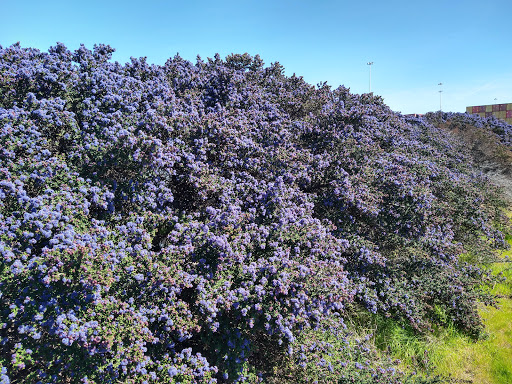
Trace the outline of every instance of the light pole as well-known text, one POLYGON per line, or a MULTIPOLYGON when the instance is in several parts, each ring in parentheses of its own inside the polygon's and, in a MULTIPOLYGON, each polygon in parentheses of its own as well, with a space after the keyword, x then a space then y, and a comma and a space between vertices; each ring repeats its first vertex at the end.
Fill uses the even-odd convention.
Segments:
POLYGON ((369 93, 371 93, 371 66, 375 63, 371 62, 368 62, 367 65, 369 65, 369 93))
MULTIPOLYGON (((442 96, 441 96, 443 91, 442 90, 442 89, 439 90, 440 100, 440 111, 442 111, 442 96)), ((441 86, 444 84, 440 83, 437 85, 441 86)))

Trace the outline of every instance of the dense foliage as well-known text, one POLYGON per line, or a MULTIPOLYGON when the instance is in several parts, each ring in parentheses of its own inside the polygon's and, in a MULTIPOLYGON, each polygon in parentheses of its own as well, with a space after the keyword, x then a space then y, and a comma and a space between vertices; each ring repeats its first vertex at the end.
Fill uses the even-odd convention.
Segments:
POLYGON ((466 146, 480 169, 481 169, 490 177, 492 181, 503 187, 508 200, 512 200, 512 156, 512 126, 503 121, 491 116, 486 118, 475 115, 471 115, 460 113, 453 113, 437 112, 425 114, 425 120, 452 133, 466 146))
POLYGON ((110 61, 113 49, 104 45, 70 51, 60 43, 45 53, 16 45, 0 49, 0 349, 1 383, 93 383, 314 382, 404 383, 410 379, 396 370, 395 363, 379 357, 350 321, 361 312, 392 318, 421 332, 449 322, 475 337, 483 329, 475 307, 478 301, 494 301, 481 287, 488 273, 459 259, 464 252, 490 256, 494 248, 504 245, 502 232, 497 231, 501 204, 499 191, 473 171, 464 149, 450 135, 424 120, 407 119, 391 111, 378 96, 353 94, 345 87, 333 90, 325 84, 313 87, 297 76, 287 77, 278 62, 265 67, 261 59, 246 54, 189 62, 177 56, 158 67, 138 58, 124 65, 110 61))
POLYGON ((471 127, 477 128, 481 128, 496 135, 498 143, 508 147, 512 147, 512 126, 504 121, 493 116, 483 117, 475 114, 471 115, 464 113, 442 112, 430 112, 425 115, 425 119, 432 124, 439 125, 443 124, 451 130, 456 129, 463 131, 471 127))

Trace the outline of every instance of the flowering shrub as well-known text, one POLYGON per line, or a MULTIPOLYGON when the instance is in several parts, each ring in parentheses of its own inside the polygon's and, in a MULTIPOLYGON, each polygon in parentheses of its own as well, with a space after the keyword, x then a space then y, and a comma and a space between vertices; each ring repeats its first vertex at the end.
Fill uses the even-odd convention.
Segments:
POLYGON ((472 115, 465 113, 441 112, 430 112, 425 115, 426 120, 436 125, 445 124, 449 125, 451 129, 458 129, 463 130, 468 127, 483 128, 497 135, 499 139, 498 140, 501 144, 512 148, 512 126, 503 120, 499 119, 494 116, 482 117, 476 114, 472 115))
POLYGON ((421 333, 448 320, 476 337, 482 328, 476 309, 477 301, 492 302, 492 297, 480 288, 488 273, 459 260, 458 254, 469 251, 487 254, 504 245, 503 234, 495 229, 502 203, 497 189, 473 171, 463 146, 424 120, 407 119, 391 111, 378 96, 351 94, 347 88, 330 89, 325 83, 314 88, 297 76, 287 77, 278 62, 266 67, 258 56, 236 55, 191 63, 177 56, 160 67, 137 58, 124 65, 110 61, 113 49, 104 45, 70 51, 60 43, 46 53, 14 45, 0 50, 0 361, 2 382, 61 383, 177 383, 266 382, 275 379, 281 362, 309 383, 335 372, 340 382, 407 382, 389 361, 379 360, 346 324, 353 310, 368 310, 410 324, 421 333), (333 334, 344 343, 331 344, 333 334))

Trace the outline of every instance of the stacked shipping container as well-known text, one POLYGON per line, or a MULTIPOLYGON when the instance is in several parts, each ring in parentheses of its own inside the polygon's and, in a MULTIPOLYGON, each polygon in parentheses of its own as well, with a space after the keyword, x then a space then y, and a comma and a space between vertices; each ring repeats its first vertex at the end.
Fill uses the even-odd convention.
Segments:
POLYGON ((487 117, 492 115, 498 118, 506 121, 507 123, 512 124, 512 102, 507 104, 499 104, 479 106, 470 106, 466 108, 466 113, 471 114, 476 114, 482 117, 487 117))

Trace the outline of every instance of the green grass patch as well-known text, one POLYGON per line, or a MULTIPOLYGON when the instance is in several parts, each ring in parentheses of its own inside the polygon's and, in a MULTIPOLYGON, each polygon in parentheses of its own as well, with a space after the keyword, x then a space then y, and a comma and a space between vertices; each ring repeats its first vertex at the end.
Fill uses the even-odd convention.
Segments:
POLYGON ((442 376, 445 383, 505 384, 512 384, 512 299, 499 299, 500 308, 482 307, 480 313, 486 325, 487 336, 484 340, 475 341, 451 327, 437 329, 433 335, 420 336, 414 333, 411 329, 405 328, 390 320, 380 321, 375 331, 374 342, 382 354, 401 361, 400 368, 406 372, 417 372, 427 377, 442 376))
POLYGON ((499 308, 490 307, 482 305, 478 310, 484 322, 486 334, 483 339, 476 341, 451 326, 436 328, 432 334, 419 335, 411 329, 398 323, 393 320, 380 317, 374 317, 367 322, 373 332, 373 342, 381 354, 401 361, 400 368, 406 372, 417 372, 427 377, 442 376, 445 383, 504 384, 512 384, 512 262, 500 262, 491 265, 492 273, 503 278, 491 288, 493 293, 499 296, 499 308))
POLYGON ((495 285, 492 289, 493 293, 500 295, 499 308, 482 306, 479 310, 486 328, 486 336, 483 340, 475 341, 452 327, 439 328, 432 335, 420 336, 392 321, 381 322, 376 330, 375 344, 384 353, 388 353, 394 358, 401 360, 401 368, 406 371, 415 371, 427 375, 438 375, 444 377, 446 383, 505 384, 512 384, 512 301, 511 297, 512 289, 512 263, 497 263, 492 265, 493 274, 502 276, 503 280, 495 285))
POLYGON ((481 340, 476 342, 467 337, 456 332, 449 332, 443 337, 433 343, 430 347, 434 372, 448 378, 446 382, 469 382, 483 384, 512 384, 512 322, 512 299, 500 299, 500 308, 482 307, 480 312, 485 323, 488 336, 485 340, 481 340))
POLYGON ((492 269, 492 273, 500 278, 500 282, 496 283, 492 288, 491 292, 499 297, 508 299, 512 298, 512 262, 493 263, 492 269))
MULTIPOLYGON (((499 281, 489 288, 493 294, 497 295, 499 304, 498 308, 481 305, 479 312, 485 324, 485 338, 476 341, 451 326, 435 328, 432 334, 419 335, 410 328, 390 319, 379 317, 362 318, 361 325, 365 323, 373 334, 373 343, 383 356, 400 360, 400 369, 406 372, 417 372, 427 377, 443 376, 445 383, 504 384, 512 384, 512 263, 504 260, 512 260, 512 233, 507 233, 505 238, 511 246, 509 250, 500 252, 498 256, 504 261, 487 265, 491 270, 492 274, 499 277, 499 281)), ((480 264, 471 253, 460 254, 460 260, 475 264, 480 264)), ((512 221, 512 209, 505 212, 512 221)))
POLYGON ((381 318, 376 321, 374 337, 374 342, 378 350, 400 362, 400 368, 406 372, 414 372, 418 371, 426 373, 432 373, 432 368, 430 362, 430 355, 429 351, 430 343, 428 339, 415 333, 410 327, 402 325, 393 320, 381 318))

